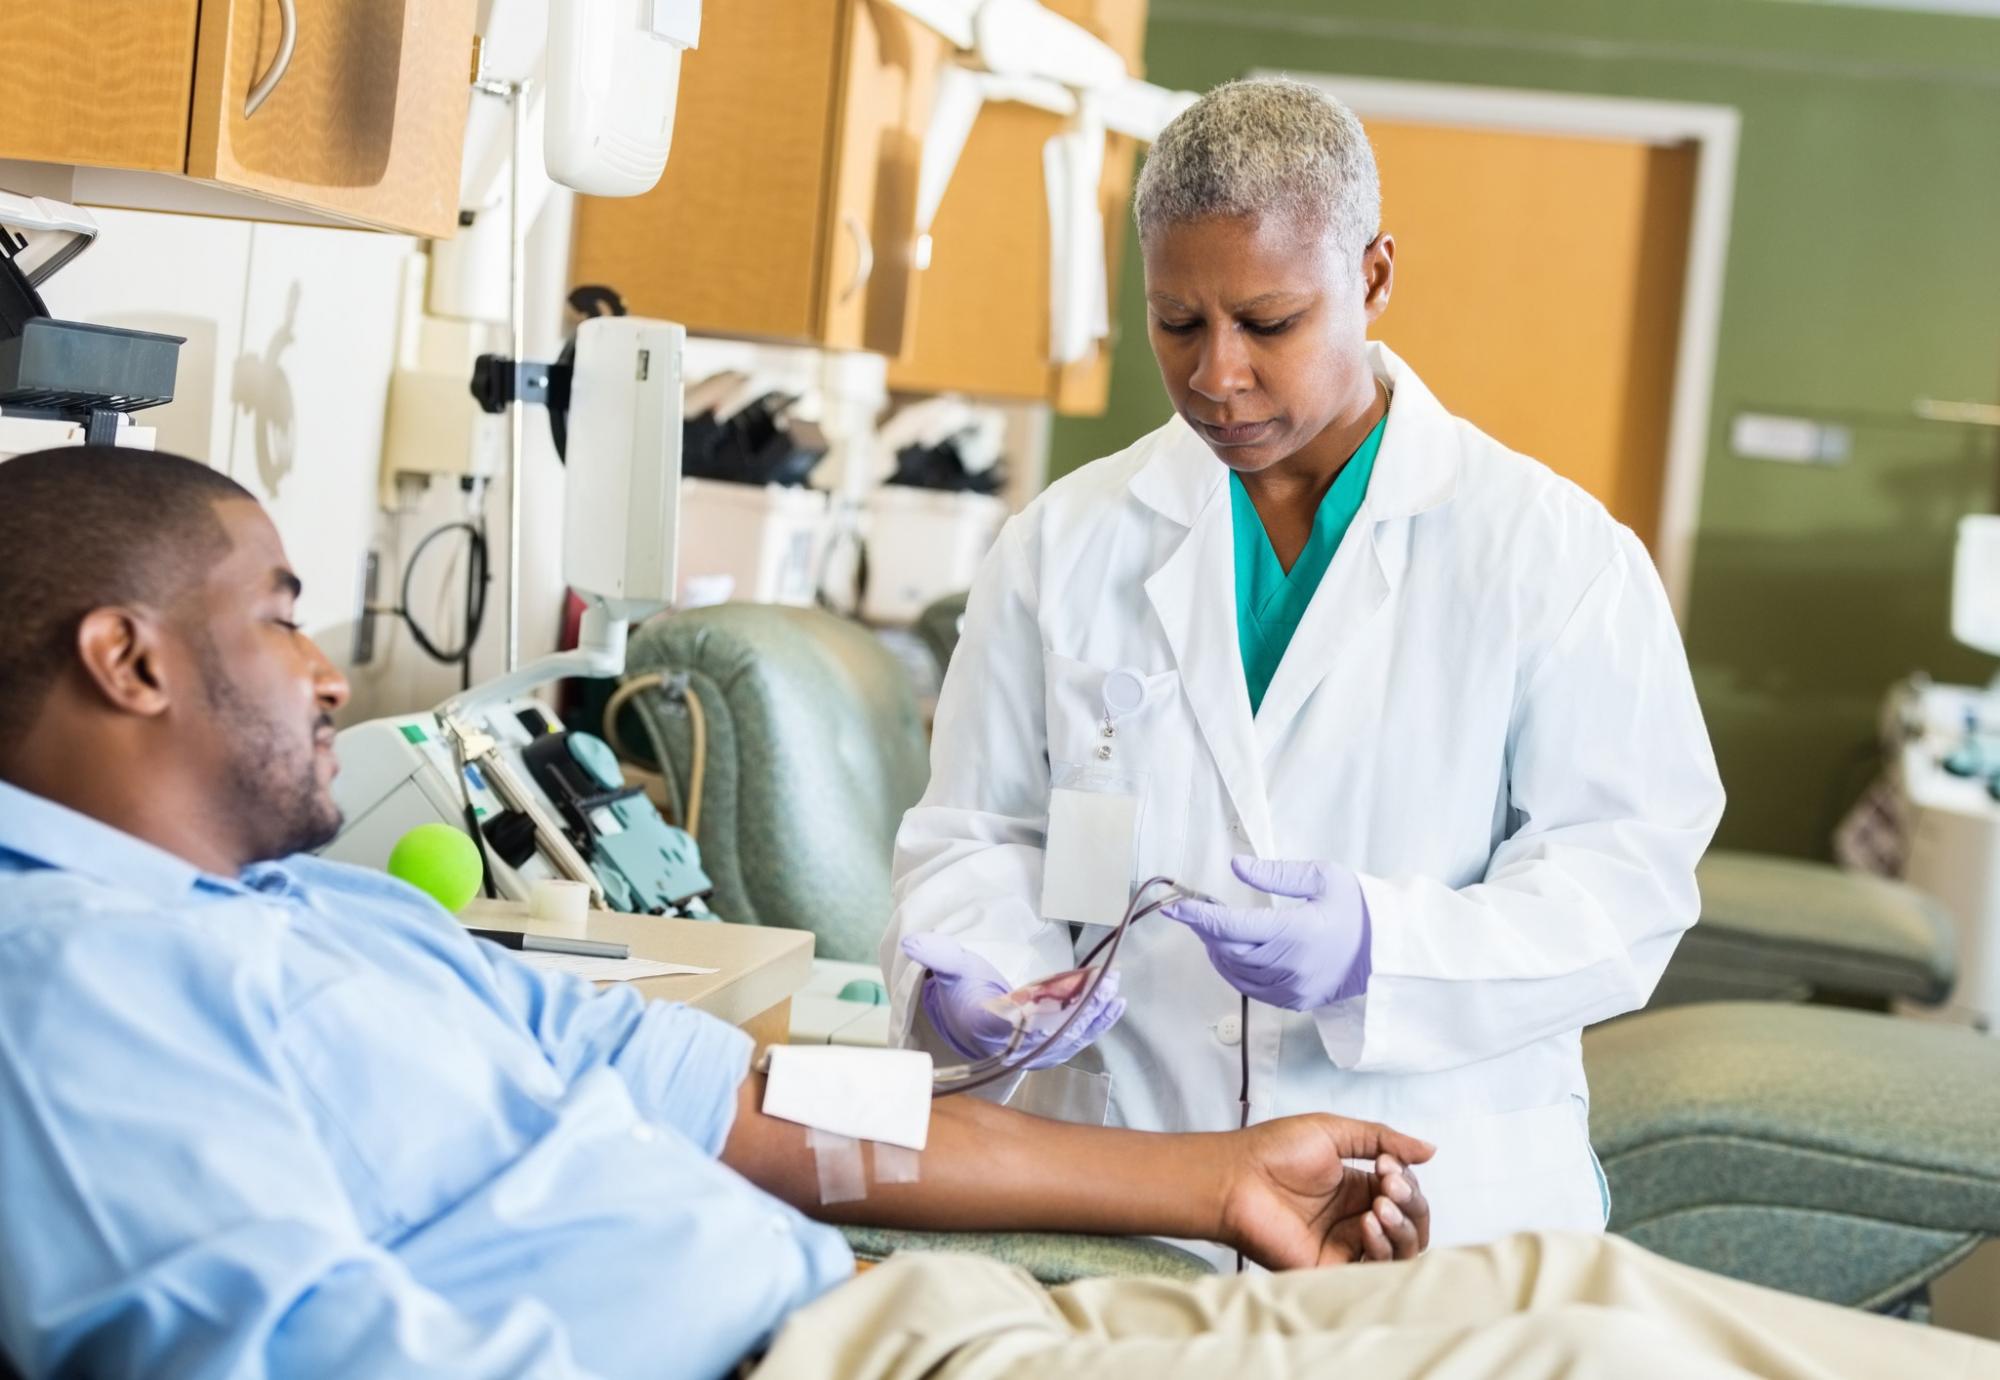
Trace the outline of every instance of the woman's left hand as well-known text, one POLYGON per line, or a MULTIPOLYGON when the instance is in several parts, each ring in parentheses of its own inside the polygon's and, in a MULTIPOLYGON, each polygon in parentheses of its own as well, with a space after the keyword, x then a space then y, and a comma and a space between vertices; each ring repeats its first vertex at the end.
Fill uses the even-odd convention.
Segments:
POLYGON ((1237 990, 1257 1000, 1295 1011, 1311 1010, 1365 991, 1369 970, 1369 917, 1359 884, 1352 872, 1336 864, 1270 861, 1240 855, 1232 860, 1232 870, 1243 883, 1272 895, 1301 899, 1304 904, 1282 908, 1261 907, 1240 909, 1186 899, 1173 902, 1162 913, 1188 927, 1201 939, 1216 970, 1237 990))

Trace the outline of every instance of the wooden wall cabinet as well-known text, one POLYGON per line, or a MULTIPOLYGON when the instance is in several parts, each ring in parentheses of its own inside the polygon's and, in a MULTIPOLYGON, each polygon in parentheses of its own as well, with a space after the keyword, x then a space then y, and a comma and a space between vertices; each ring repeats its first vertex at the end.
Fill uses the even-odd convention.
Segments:
MULTIPOLYGON (((0 123, 0 159, 177 176, 241 194, 239 213, 254 219, 259 201, 276 202, 334 220, 430 236, 448 236, 455 229, 464 125, 473 69, 475 0, 295 0, 296 29, 289 59, 256 113, 246 114, 247 97, 278 59, 283 29, 280 0, 37 0, 0 22, 0 90, 5 90, 7 119, 0 123)), ((111 204, 171 205, 169 194, 149 202, 144 179, 88 183, 116 187, 111 204)))
POLYGON ((920 150, 944 43, 932 31, 878 0, 725 0, 705 6, 700 47, 683 60, 672 150, 660 186, 638 199, 579 198, 573 241, 572 281, 609 284, 634 313, 680 321, 694 332, 897 353, 906 334, 920 150))
MULTIPOLYGON (((730 0, 705 7, 701 46, 684 60, 673 150, 660 186, 644 198, 578 200, 571 280, 614 286, 633 312, 677 320, 696 333, 875 351, 889 356, 891 388, 1054 402, 1063 411, 1102 411, 1108 385, 1108 351, 1062 370, 1049 364, 1049 226, 1041 147, 1064 126, 1057 116, 1010 104, 986 106, 974 127, 933 226, 930 266, 916 268, 914 194, 937 72, 950 55, 939 36, 880 0, 730 0)), ((1140 68, 1146 0, 1047 0, 1051 8, 1087 26, 1140 68)), ((1131 139, 1110 137, 1101 192, 1114 287, 1137 151, 1131 139)))
MULTIPOLYGON (((1042 146, 1063 129, 1063 118, 1016 104, 983 107, 935 220, 933 262, 917 279, 914 331, 887 374, 891 389, 910 392, 954 391, 997 398, 1048 401, 1065 414, 1101 414, 1108 399, 1112 340, 1101 341, 1092 356, 1059 369, 1050 362, 1050 224, 1042 167, 1042 146)), ((1117 324, 1116 294, 1139 150, 1134 140, 1109 135, 1098 200, 1105 225, 1110 321, 1117 324)), ((1133 75, 1142 75, 1146 0, 1043 0, 1047 7, 1084 26, 1121 53, 1133 75)))

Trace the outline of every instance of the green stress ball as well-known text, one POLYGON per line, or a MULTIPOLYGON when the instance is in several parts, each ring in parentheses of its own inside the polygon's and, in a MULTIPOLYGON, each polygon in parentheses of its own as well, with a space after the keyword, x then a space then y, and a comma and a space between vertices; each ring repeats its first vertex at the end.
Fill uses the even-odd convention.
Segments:
POLYGON ((448 824, 436 822, 419 825, 403 835, 395 845, 387 862, 387 873, 426 892, 448 911, 455 914, 479 892, 483 875, 482 861, 478 848, 464 832, 448 824))

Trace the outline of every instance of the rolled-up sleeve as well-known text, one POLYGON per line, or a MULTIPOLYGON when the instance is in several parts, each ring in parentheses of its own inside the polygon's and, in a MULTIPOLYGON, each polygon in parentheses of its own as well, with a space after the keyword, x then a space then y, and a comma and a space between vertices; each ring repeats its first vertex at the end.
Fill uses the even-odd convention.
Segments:
POLYGON ((530 1029, 558 1073, 568 1083, 593 1068, 608 1065, 620 1073, 643 1116, 673 1128, 711 1155, 719 1155, 733 1122, 738 1089, 747 1073, 755 1042, 742 1030, 685 1005, 644 999, 627 985, 615 984, 603 990, 576 976, 533 969, 499 946, 479 940, 503 1004, 530 1029))

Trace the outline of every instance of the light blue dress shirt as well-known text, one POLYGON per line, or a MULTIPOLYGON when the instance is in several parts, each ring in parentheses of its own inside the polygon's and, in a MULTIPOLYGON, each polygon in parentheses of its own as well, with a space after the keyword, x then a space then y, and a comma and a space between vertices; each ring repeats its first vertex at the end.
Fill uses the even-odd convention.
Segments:
POLYGON ((722 1376, 794 1311, 851 1274, 852 1258, 837 1232, 809 1221, 718 1162, 751 1048, 746 1035, 699 1012, 533 970, 464 931, 424 895, 384 875, 301 856, 220 879, 109 827, 0 782, 0 1342, 29 1377, 600 1376, 722 1376))

